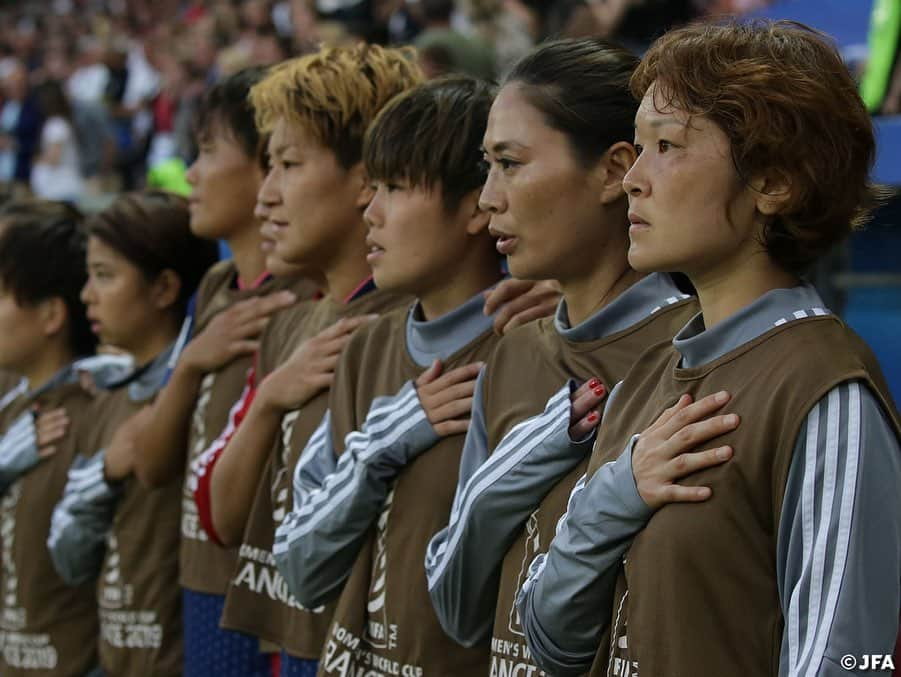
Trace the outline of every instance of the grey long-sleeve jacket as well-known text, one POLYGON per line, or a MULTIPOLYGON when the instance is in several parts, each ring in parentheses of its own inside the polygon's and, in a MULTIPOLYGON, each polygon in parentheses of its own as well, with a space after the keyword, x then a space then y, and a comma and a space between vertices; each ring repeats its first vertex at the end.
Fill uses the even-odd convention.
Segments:
MULTIPOLYGON (((780 676, 822 675, 832 677, 856 673, 841 666, 844 655, 890 654, 895 646, 901 600, 901 446, 875 396, 855 381, 838 385, 812 408, 797 440, 784 497, 777 539, 777 577, 785 625, 780 658, 780 676), (826 499, 816 487, 834 487, 826 499)), ((535 660, 550 674, 577 675, 590 668, 613 602, 613 591, 622 555, 653 513, 639 497, 631 470, 631 452, 636 435, 618 459, 602 467, 588 482, 580 482, 572 493, 569 508, 548 551, 533 562, 517 603, 526 637, 535 660)), ((813 288, 802 287, 771 292, 731 318, 706 331, 699 317, 673 340, 687 367, 705 364, 762 334, 776 323, 791 321, 822 305, 813 288)), ((606 415, 616 415, 616 390, 606 415)))
MULTIPOLYGON (((543 412, 514 426, 492 450, 489 446, 483 399, 485 373, 483 369, 476 384, 470 425, 466 436, 453 508, 447 527, 436 534, 429 545, 425 561, 429 591, 433 606, 445 632, 463 645, 472 646, 489 639, 493 627, 503 561, 530 516, 546 495, 590 453, 595 433, 577 441, 571 440, 568 433, 571 392, 578 384, 571 380, 550 397, 543 412)), ((623 331, 650 317, 663 306, 687 298, 667 274, 653 274, 633 285, 614 301, 577 325, 570 326, 565 300, 558 306, 554 326, 561 339, 574 344, 588 344, 623 331)))
MULTIPOLYGON (((89 457, 79 455, 72 461, 62 498, 54 509, 47 544, 54 566, 62 579, 72 585, 77 585, 95 577, 100 573, 106 549, 106 541, 111 530, 118 500, 122 491, 121 483, 109 483, 104 476, 105 450, 101 449, 89 457)), ((107 361, 93 357, 88 364, 103 371, 100 386, 111 389, 127 389, 127 397, 134 402, 150 401, 162 385, 172 350, 171 346, 149 364, 138 370, 126 370, 121 360, 107 361)))
MULTIPOLYGON (((276 531, 273 553, 278 568, 296 599, 309 608, 319 606, 339 593, 370 527, 374 522, 395 478, 417 456, 434 446, 438 439, 421 405, 413 383, 408 380, 395 396, 374 398, 361 429, 346 435, 344 453, 337 459, 331 433, 330 418, 328 412, 301 454, 293 476, 294 507, 276 531)), ((441 318, 431 321, 417 320, 415 307, 407 316, 406 345, 414 361, 425 369, 435 359, 445 359, 490 329, 493 319, 482 314, 484 298, 479 294, 441 318)))

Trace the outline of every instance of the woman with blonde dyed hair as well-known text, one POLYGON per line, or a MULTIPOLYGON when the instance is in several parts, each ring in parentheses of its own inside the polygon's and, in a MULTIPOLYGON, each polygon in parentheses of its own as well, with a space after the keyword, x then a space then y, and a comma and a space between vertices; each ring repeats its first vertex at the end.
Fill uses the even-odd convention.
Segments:
POLYGON ((874 192, 868 178, 875 150, 872 126, 854 83, 834 47, 815 31, 795 23, 693 25, 667 34, 652 46, 631 81, 633 93, 641 102, 636 117, 635 146, 640 155, 622 182, 629 197, 630 263, 637 271, 681 271, 697 289, 701 311, 673 339, 644 353, 610 398, 585 479, 577 484, 548 553, 535 559, 517 600, 525 635, 538 664, 553 674, 704 676, 843 675, 894 649, 901 601, 901 423, 876 360, 860 339, 827 309, 802 274, 865 217, 874 192))
POLYGON ((286 510, 290 510, 290 481, 298 456, 325 410, 335 361, 356 327, 406 299, 375 290, 366 260, 366 227, 362 216, 372 194, 361 159, 365 129, 387 102, 423 79, 411 50, 360 45, 324 49, 277 65, 250 92, 259 132, 268 135, 269 170, 258 195, 268 208, 266 231, 272 235, 270 257, 298 266, 321 283, 322 298, 314 303, 302 303, 275 316, 263 333, 252 380, 232 410, 233 416, 222 436, 205 452, 193 497, 210 542, 227 547, 241 546, 221 618, 222 627, 267 641, 279 649, 279 675, 314 675, 333 607, 304 608, 290 595, 272 560, 273 534, 286 510))

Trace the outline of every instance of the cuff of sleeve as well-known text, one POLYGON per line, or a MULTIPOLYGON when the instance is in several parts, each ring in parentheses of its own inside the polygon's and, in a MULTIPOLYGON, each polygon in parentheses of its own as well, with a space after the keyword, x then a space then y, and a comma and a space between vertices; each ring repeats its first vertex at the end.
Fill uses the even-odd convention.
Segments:
POLYGON ((632 436, 624 451, 613 464, 611 470, 614 481, 611 484, 616 495, 629 512, 640 518, 650 518, 654 511, 644 502, 638 491, 632 468, 632 451, 639 436, 637 434, 632 436))
POLYGON ((40 461, 38 450, 36 427, 34 415, 30 412, 26 412, 17 419, 0 439, 0 467, 5 473, 18 474, 25 472, 40 461))
MULTIPOLYGON (((414 407, 409 416, 410 419, 418 417, 421 413, 422 418, 407 431, 404 437, 407 441, 409 449, 408 454, 410 458, 421 453, 435 445, 441 438, 435 431, 417 395, 415 399, 414 407)), ((413 381, 408 381, 398 393, 397 398, 401 399, 409 390, 416 390, 413 381)))

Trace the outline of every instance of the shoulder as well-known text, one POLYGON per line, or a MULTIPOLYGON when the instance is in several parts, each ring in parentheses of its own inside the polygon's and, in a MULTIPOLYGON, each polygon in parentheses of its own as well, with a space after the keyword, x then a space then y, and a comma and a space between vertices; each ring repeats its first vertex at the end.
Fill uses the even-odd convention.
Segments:
POLYGON ((201 312, 210 301, 218 290, 230 285, 236 274, 236 270, 233 260, 221 260, 210 267, 202 279, 198 287, 197 296, 197 311, 201 312))
POLYGON ((377 318, 356 330, 348 343, 345 352, 357 355, 363 355, 375 350, 382 352, 389 350, 398 343, 405 340, 407 320, 411 309, 410 306, 401 306, 380 314, 377 318))

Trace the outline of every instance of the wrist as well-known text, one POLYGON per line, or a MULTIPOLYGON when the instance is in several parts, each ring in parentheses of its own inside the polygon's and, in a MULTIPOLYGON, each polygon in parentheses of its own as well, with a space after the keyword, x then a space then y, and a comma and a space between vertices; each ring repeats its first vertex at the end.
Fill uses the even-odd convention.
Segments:
POLYGON ((250 411, 255 412, 257 416, 272 417, 280 417, 289 410, 273 390, 271 383, 268 379, 264 379, 258 388, 250 407, 250 411))

